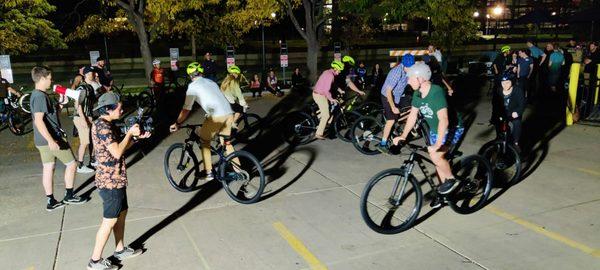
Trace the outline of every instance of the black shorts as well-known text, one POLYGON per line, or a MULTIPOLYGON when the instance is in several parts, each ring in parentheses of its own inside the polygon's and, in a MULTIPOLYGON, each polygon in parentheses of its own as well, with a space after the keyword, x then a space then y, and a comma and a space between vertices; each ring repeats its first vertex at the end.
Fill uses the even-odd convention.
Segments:
MULTIPOLYGON (((381 100, 383 107, 384 111, 384 115, 387 120, 397 120, 400 116, 400 114, 397 115, 392 112, 392 108, 391 108, 387 99, 388 98, 382 95, 381 96, 381 100)), ((400 99, 400 103, 399 104, 395 104, 395 107, 399 109, 401 113, 407 110, 408 109, 410 109, 412 96, 408 94, 404 93, 400 99)))
POLYGON ((243 106, 242 106, 237 103, 232 103, 230 104, 232 109, 235 113, 243 113, 244 111, 244 110, 243 106))
POLYGON ((128 209, 127 196, 126 192, 126 188, 121 188, 119 189, 99 189, 99 194, 103 201, 103 217, 109 219, 118 218, 119 214, 124 211, 128 209))

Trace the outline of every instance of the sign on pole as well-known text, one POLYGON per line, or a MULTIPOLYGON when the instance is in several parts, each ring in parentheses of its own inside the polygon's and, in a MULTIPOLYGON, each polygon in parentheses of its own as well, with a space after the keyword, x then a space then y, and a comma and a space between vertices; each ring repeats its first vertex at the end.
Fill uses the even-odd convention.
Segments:
POLYGON ((288 67, 288 55, 280 55, 281 68, 282 67, 288 67))
POLYGON ((339 42, 335 42, 334 45, 334 60, 341 61, 342 57, 341 52, 341 43, 339 42))
POLYGON ((2 78, 6 79, 9 83, 14 83, 13 78, 12 70, 11 66, 10 57, 9 55, 0 55, 0 70, 2 77, 2 78))
POLYGON ((226 58, 227 68, 231 67, 231 66, 235 65, 235 50, 233 46, 229 45, 228 45, 226 49, 226 58))
POLYGON ((170 48, 169 52, 170 56, 170 66, 172 71, 177 71, 178 69, 179 53, 179 49, 177 48, 170 48))
POLYGON ((100 52, 98 51, 91 51, 89 52, 90 56, 90 62, 92 66, 96 65, 96 63, 99 56, 100 58, 100 52))

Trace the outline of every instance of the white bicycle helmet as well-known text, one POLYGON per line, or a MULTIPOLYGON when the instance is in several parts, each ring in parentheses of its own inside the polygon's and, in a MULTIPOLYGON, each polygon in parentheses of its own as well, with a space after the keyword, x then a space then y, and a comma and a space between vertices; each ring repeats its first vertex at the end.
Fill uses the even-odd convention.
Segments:
POLYGON ((162 62, 157 58, 155 58, 152 63, 154 65, 160 64, 162 62))
POLYGON ((421 61, 415 63, 412 67, 408 68, 407 75, 409 77, 420 77, 428 81, 431 77, 432 73, 428 65, 421 61))

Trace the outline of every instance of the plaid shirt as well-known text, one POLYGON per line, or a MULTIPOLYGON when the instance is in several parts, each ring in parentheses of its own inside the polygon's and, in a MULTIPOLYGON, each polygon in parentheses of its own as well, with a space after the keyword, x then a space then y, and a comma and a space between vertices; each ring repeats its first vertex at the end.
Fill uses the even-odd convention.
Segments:
POLYGON ((388 74, 381 90, 381 94, 386 97, 386 91, 388 88, 392 88, 392 92, 394 99, 394 103, 399 104, 402 95, 408 83, 408 78, 404 69, 404 67, 401 63, 391 70, 388 74))

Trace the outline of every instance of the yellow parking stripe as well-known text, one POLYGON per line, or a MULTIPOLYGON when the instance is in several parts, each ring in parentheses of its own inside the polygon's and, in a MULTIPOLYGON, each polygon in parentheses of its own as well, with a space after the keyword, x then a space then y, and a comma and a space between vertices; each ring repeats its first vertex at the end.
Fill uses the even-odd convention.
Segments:
POLYGON ((493 206, 489 206, 484 209, 486 209, 496 215, 514 222, 522 226, 547 237, 588 254, 592 255, 594 257, 600 258, 600 249, 595 249, 586 245, 566 237, 558 233, 547 230, 541 226, 522 219, 518 217, 505 212, 493 206))
POLYGON ((594 170, 583 168, 576 168, 578 171, 586 173, 592 175, 596 176, 600 176, 600 172, 594 170))
POLYGON ((293 249, 309 264, 311 269, 316 270, 325 270, 328 268, 320 262, 306 247, 300 240, 287 229, 283 223, 279 222, 274 222, 273 226, 278 232, 282 238, 284 238, 293 249))

